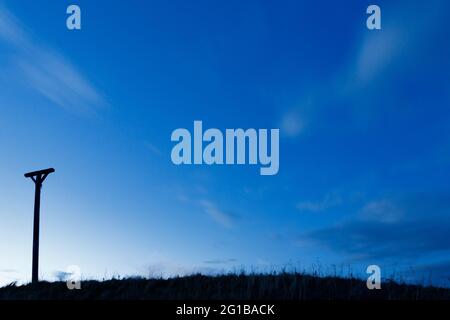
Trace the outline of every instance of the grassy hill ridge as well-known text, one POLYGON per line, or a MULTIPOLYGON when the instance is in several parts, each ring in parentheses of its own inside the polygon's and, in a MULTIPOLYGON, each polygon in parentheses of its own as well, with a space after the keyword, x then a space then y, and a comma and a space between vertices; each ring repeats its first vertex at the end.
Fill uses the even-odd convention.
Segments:
POLYGON ((167 279, 146 279, 138 278, 114 279, 100 282, 91 280, 82 282, 80 290, 68 290, 65 282, 41 282, 34 285, 30 284, 21 286, 11 285, 0 288, 0 300, 46 299, 79 300, 91 299, 98 300, 121 299, 144 299, 167 300, 190 299, 194 300, 225 299, 241 300, 254 299, 263 300, 267 299, 282 300, 355 300, 379 299, 384 300, 407 300, 440 299, 450 300, 450 289, 415 285, 400 284, 393 281, 383 282, 381 290, 368 290, 365 281, 354 278, 328 277, 320 277, 296 273, 285 273, 273 275, 264 274, 242 275, 230 275, 208 276, 199 274, 167 279))

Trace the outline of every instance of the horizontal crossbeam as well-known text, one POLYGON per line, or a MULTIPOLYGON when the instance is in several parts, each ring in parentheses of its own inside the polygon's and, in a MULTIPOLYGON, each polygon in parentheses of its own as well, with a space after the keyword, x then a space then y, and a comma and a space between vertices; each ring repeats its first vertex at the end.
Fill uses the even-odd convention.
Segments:
POLYGON ((47 176, 47 175, 55 172, 55 169, 51 168, 48 169, 37 171, 27 173, 24 175, 26 178, 30 178, 43 175, 47 176))

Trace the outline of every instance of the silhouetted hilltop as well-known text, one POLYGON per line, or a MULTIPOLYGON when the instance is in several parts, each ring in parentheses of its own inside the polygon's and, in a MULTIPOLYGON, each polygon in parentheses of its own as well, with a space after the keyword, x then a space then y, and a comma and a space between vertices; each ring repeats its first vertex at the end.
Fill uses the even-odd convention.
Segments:
POLYGON ((318 277, 294 273, 286 273, 274 275, 261 274, 249 275, 227 275, 215 276, 195 275, 165 279, 151 279, 129 278, 120 280, 94 281, 83 281, 81 290, 68 290, 65 282, 41 282, 35 285, 30 284, 22 286, 9 285, 0 289, 0 299, 77 299, 157 299, 171 300, 182 299, 237 299, 313 300, 317 299, 326 300, 347 300, 386 299, 390 300, 405 299, 411 300, 434 299, 450 299, 450 289, 401 284, 392 281, 384 282, 381 290, 367 290, 365 281, 353 278, 327 277, 318 277))

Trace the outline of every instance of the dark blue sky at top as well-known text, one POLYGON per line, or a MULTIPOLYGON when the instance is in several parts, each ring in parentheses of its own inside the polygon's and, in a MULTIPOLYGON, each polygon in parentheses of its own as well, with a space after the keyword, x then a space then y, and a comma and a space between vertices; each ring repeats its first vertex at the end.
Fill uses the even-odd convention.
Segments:
POLYGON ((435 281, 441 281, 450 262, 450 245, 447 235, 450 228, 450 40, 449 2, 445 1, 376 1, 382 11, 382 30, 370 31, 366 27, 368 1, 57 1, 0 1, 0 170, 2 178, 0 208, 0 281, 28 278, 30 268, 33 185, 22 177, 24 172, 49 166, 57 168, 44 187, 41 251, 42 274, 47 277, 69 265, 78 264, 86 276, 99 277, 116 274, 178 273, 225 270, 241 266, 268 269, 291 264, 308 270, 313 265, 350 265, 362 275, 367 264, 378 264, 387 270, 417 270, 403 276, 415 280, 435 267, 435 281), (258 166, 174 166, 170 159, 172 130, 193 127, 193 120, 202 120, 204 128, 280 128, 280 170, 277 176, 260 176, 258 166), (65 27, 66 7, 74 2, 82 9, 82 31, 70 31, 65 27))

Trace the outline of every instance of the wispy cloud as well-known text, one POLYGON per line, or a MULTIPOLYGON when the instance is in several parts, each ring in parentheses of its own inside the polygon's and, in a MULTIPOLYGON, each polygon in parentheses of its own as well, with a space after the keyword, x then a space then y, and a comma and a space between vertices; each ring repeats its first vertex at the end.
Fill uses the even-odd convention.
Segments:
POLYGON ((0 41, 9 46, 13 49, 13 59, 19 75, 26 81, 30 88, 42 95, 58 106, 72 112, 83 113, 89 113, 94 111, 98 108, 106 105, 104 98, 86 78, 82 74, 77 68, 73 65, 60 53, 42 45, 38 44, 39 40, 34 40, 31 35, 27 33, 18 19, 4 7, 0 6, 0 41))
POLYGON ((299 244, 320 245, 342 254, 347 254, 350 258, 365 259, 377 258, 381 260, 400 261, 411 258, 418 258, 437 253, 443 253, 450 254, 450 239, 447 234, 450 229, 450 221, 447 214, 450 209, 450 197, 446 194, 411 194, 397 200, 387 200, 373 201, 364 206, 360 215, 350 221, 346 221, 327 227, 310 232, 300 237, 299 244))
MULTIPOLYGON (((186 205, 188 204, 193 206, 198 207, 210 218, 215 222, 221 226, 225 228, 231 228, 235 225, 236 215, 223 210, 214 202, 210 200, 202 199, 198 200, 192 196, 191 196, 184 193, 177 196, 178 201, 186 205)), ((197 193, 204 193, 200 190, 196 190, 197 193)), ((194 185, 193 189, 197 189, 194 185)))
POLYGON ((353 94, 380 80, 385 84, 391 78, 382 76, 387 72, 395 72, 407 65, 415 66, 415 60, 409 58, 427 46, 431 34, 432 35, 446 17, 444 13, 446 9, 446 1, 437 0, 430 3, 415 2, 417 3, 408 2, 409 9, 405 10, 402 4, 392 4, 389 10, 384 10, 382 30, 376 31, 365 30, 361 35, 355 52, 349 56, 348 62, 335 78, 339 84, 336 88, 340 93, 353 94), (418 16, 416 12, 422 12, 418 16))
POLYGON ((391 61, 393 61, 400 50, 400 46, 402 35, 391 29, 387 29, 386 31, 380 32, 373 32, 362 40, 361 46, 359 50, 355 64, 355 72, 354 76, 359 83, 367 83, 372 80, 388 66, 391 61))
POLYGON ((233 226, 233 216, 230 214, 220 209, 213 203, 209 201, 205 200, 201 200, 199 203, 205 212, 217 223, 223 227, 228 228, 234 227, 233 226))
POLYGON ((283 137, 292 138, 296 138, 305 132, 308 127, 309 121, 310 116, 314 113, 314 109, 316 106, 315 101, 313 101, 314 96, 311 91, 308 94, 297 101, 290 106, 283 110, 278 120, 277 127, 279 127, 282 133, 283 137))
POLYGON ((157 146, 152 143, 148 141, 144 141, 144 144, 147 149, 154 155, 159 157, 163 155, 163 152, 157 146))
MULTIPOLYGON (((417 56, 420 51, 431 46, 429 42, 436 29, 442 27, 442 22, 446 20, 445 12, 447 12, 448 1, 435 0, 431 3, 419 2, 408 2, 409 9, 404 11, 404 4, 390 4, 383 14, 382 30, 372 31, 360 25, 355 31, 357 35, 354 48, 342 61, 341 65, 319 81, 302 90, 300 97, 307 96, 307 100, 300 103, 294 98, 290 107, 281 111, 277 123, 280 128, 282 136, 292 138, 298 137, 307 130, 315 129, 319 119, 327 121, 330 117, 330 113, 325 111, 344 99, 346 103, 355 98, 355 106, 352 111, 354 116, 358 119, 366 114, 369 109, 367 101, 369 96, 368 91, 381 84, 385 86, 394 81, 395 77, 387 76, 408 68, 416 68, 417 61, 412 57, 417 56), (418 16, 416 12, 422 12, 418 16)), ((381 112, 381 106, 373 111, 381 112)))
POLYGON ((27 38, 23 31, 19 26, 19 22, 15 16, 14 16, 8 11, 0 5, 0 38, 9 43, 17 47, 25 48, 29 42, 27 38))
POLYGON ((296 208, 300 211, 320 212, 339 205, 343 202, 340 196, 335 193, 331 193, 326 195, 325 196, 321 201, 302 201, 298 203, 297 202, 296 208))
POLYGON ((393 223, 399 220, 403 217, 404 213, 402 209, 396 205, 393 201, 385 199, 381 199, 383 200, 378 200, 370 202, 363 207, 361 211, 361 217, 366 220, 377 221, 385 223, 393 223))
POLYGON ((236 263, 237 261, 237 259, 231 258, 229 259, 221 259, 207 260, 202 263, 209 264, 225 264, 236 263))
POLYGON ((295 110, 291 110, 282 115, 279 126, 284 136, 291 137, 296 137, 300 134, 301 134, 304 129, 305 125, 305 121, 303 117, 301 116, 299 111, 295 110))
POLYGON ((303 239, 322 245, 340 253, 345 253, 352 257, 358 257, 361 259, 399 260, 407 258, 415 258, 424 255, 434 253, 450 252, 450 242, 448 237, 449 221, 439 222, 427 219, 427 220, 400 221, 395 223, 387 223, 371 221, 353 221, 348 223, 344 223, 312 232, 306 235, 303 239))

